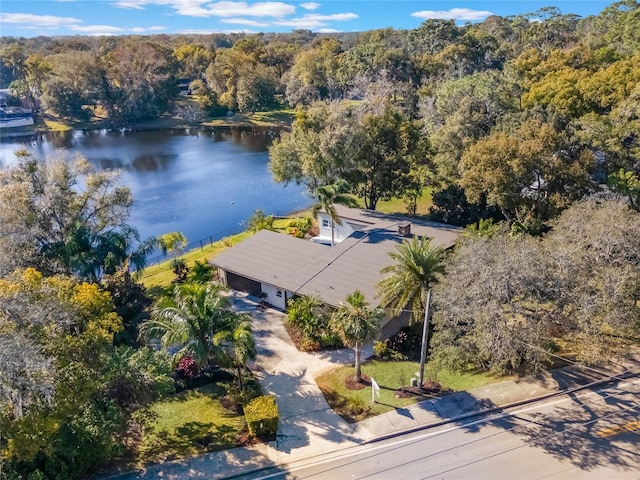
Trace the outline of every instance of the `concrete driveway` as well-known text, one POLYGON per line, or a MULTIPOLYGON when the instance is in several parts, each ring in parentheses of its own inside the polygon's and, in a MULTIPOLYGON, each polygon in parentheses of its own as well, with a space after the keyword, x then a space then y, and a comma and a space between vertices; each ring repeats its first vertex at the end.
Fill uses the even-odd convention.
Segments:
POLYGON ((280 421, 276 443, 271 445, 276 451, 274 460, 284 462, 354 446, 362 441, 362 427, 357 434, 354 427, 331 410, 313 377, 323 370, 343 364, 353 364, 353 351, 349 349, 337 350, 329 352, 311 353, 299 352, 291 341, 283 325, 286 315, 273 309, 263 310, 241 293, 234 292, 231 296, 235 309, 239 311, 246 311, 252 315, 252 323, 257 352, 256 358, 249 366, 259 380, 265 394, 274 395, 279 409, 280 421))

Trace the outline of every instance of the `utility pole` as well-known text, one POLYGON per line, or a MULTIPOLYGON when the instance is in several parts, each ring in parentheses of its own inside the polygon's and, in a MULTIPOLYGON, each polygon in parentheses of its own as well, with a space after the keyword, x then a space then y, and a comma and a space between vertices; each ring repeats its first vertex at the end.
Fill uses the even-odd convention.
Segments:
POLYGON ((429 319, 429 315, 431 295, 431 290, 429 289, 427 293, 424 321, 423 322, 423 330, 422 339, 420 360, 419 383, 419 387, 421 388, 424 382, 424 371, 426 359, 427 345, 428 341, 429 319))

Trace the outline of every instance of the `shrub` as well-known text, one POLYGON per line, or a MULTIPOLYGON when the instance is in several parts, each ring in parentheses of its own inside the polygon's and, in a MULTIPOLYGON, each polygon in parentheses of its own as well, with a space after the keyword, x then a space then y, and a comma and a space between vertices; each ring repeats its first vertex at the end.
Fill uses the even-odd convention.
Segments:
POLYGON ((410 326, 402 328, 388 340, 388 345, 391 351, 390 353, 390 357, 395 360, 403 359, 418 360, 420 355, 420 349, 422 337, 422 333, 423 323, 417 323, 410 326))
POLYGON ((358 416, 364 414, 371 408, 366 405, 366 403, 364 400, 358 397, 353 397, 348 399, 348 407, 350 414, 354 416, 358 416))
POLYGON ((247 223, 247 230, 251 232, 257 232, 261 230, 275 230, 274 225, 274 217, 271 215, 267 216, 264 211, 260 210, 255 210, 252 215, 249 219, 247 223))
POLYGON ((176 371, 176 378, 180 379, 183 378, 193 378, 198 372, 198 367, 196 363, 191 356, 185 356, 179 361, 176 371))
POLYGON ((227 371, 215 368, 209 368, 204 370, 203 370, 198 374, 192 377, 181 378, 177 378, 177 375, 174 376, 176 392, 179 392, 199 387, 215 382, 230 382, 235 379, 234 375, 227 371))
POLYGON ((289 222, 288 227, 288 233, 297 238, 305 238, 306 235, 310 233, 310 232, 313 227, 314 218, 310 216, 306 216, 306 217, 293 220, 289 222))
POLYGON ((390 349, 388 343, 388 339, 383 341, 376 341, 373 346, 373 353, 376 358, 382 360, 387 360, 390 356, 390 349))
POLYGON ((245 380, 244 389, 240 390, 239 386, 235 383, 231 384, 227 387, 227 396, 231 398, 237 405, 247 405, 252 400, 262 395, 262 391, 259 383, 255 378, 248 376, 245 380))
POLYGON ((330 349, 343 348, 344 344, 338 335, 330 331, 326 331, 321 334, 319 340, 320 344, 323 349, 330 349))
POLYGON ((271 438, 276 436, 279 420, 279 415, 278 410, 274 396, 260 396, 250 401, 244 408, 244 412, 250 435, 261 438, 271 438))
POLYGON ((212 279, 214 267, 205 261, 201 262, 196 259, 191 270, 189 277, 189 281, 193 283, 198 283, 203 284, 208 282, 212 279))
POLYGON ((186 281, 189 270, 188 266, 183 258, 175 258, 171 264, 173 272, 176 276, 174 281, 180 283, 186 281))
POLYGON ((316 352, 321 350, 321 343, 316 340, 311 338, 303 337, 299 343, 299 350, 305 352, 316 352))

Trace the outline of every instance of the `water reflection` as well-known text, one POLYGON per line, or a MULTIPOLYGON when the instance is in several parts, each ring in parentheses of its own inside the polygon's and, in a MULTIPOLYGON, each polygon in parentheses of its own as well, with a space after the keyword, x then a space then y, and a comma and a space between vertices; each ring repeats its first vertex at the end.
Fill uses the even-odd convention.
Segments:
POLYGON ((175 230, 183 231, 190 241, 196 241, 212 234, 237 226, 248 219, 254 209, 281 214, 309 206, 310 202, 300 186, 291 185, 286 188, 273 182, 268 167, 267 148, 278 134, 276 130, 265 128, 232 128, 139 131, 125 130, 109 130, 62 132, 34 135, 17 139, 3 139, 0 143, 0 165, 10 165, 17 162, 13 152, 24 145, 38 158, 57 155, 62 148, 66 155, 82 154, 99 170, 120 169, 122 182, 131 188, 134 198, 131 223, 139 229, 143 238, 175 230))
POLYGON ((136 157, 131 164, 134 170, 141 172, 148 172, 162 170, 167 170, 170 163, 178 158, 178 154, 143 154, 136 157))

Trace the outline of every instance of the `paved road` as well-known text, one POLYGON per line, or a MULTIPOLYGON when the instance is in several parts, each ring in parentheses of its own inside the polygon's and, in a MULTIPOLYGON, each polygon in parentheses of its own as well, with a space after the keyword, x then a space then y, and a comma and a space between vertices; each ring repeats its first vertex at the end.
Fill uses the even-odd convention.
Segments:
POLYGON ((432 431, 409 435, 382 443, 367 445, 353 449, 339 457, 334 456, 325 461, 294 467, 289 467, 289 471, 274 470, 246 478, 277 479, 441 479, 480 478, 501 479, 640 479, 640 380, 636 379, 610 388, 557 398, 472 422, 432 431))

